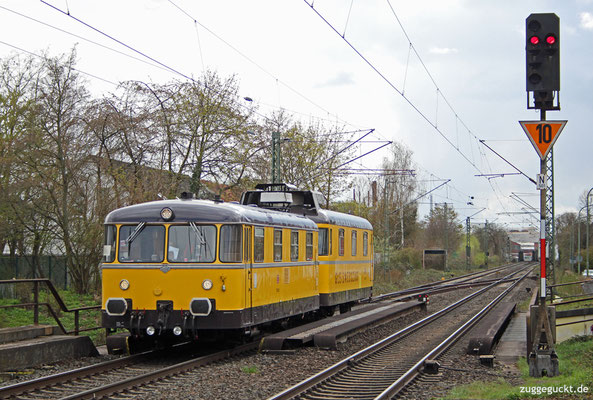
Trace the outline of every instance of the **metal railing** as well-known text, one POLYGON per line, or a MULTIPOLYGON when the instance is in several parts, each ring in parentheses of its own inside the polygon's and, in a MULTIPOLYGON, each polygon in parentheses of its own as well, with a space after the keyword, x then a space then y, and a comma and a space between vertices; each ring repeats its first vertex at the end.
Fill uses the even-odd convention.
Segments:
POLYGON ((62 300, 58 292, 50 280, 45 278, 38 278, 36 279, 22 279, 0 280, 0 285, 33 283, 33 303, 25 303, 0 306, 0 309, 22 307, 26 308, 33 307, 33 321, 35 325, 39 325, 39 310, 40 306, 46 306, 49 314, 53 317, 56 323, 64 334, 72 334, 77 335, 82 332, 100 329, 100 326, 80 329, 80 311, 99 310, 102 305, 88 306, 69 309, 62 300), (52 294, 60 310, 67 313, 74 313, 74 329, 69 331, 65 328, 57 313, 48 302, 40 302, 39 299, 40 284, 45 284, 50 293, 52 294))
MULTIPOLYGON (((550 304, 557 306, 568 304, 583 302, 588 302, 593 300, 592 293, 588 293, 583 289, 583 293, 574 295, 561 296, 562 300, 558 301, 552 297, 550 292, 550 304), (573 299, 571 300, 565 300, 567 299, 573 299)), ((577 281, 552 285, 548 286, 550 288, 554 288, 570 286, 581 286, 584 288, 584 285, 590 283, 590 280, 586 280, 582 281, 577 281)))

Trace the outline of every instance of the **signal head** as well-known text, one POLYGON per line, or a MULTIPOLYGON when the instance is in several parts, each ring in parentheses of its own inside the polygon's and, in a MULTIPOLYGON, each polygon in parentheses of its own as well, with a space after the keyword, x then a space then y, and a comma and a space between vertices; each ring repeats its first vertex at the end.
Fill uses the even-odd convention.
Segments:
POLYGON ((556 92, 560 90, 560 40, 559 19, 557 15, 552 13, 543 13, 539 14, 531 14, 526 20, 526 34, 525 39, 526 61, 526 88, 527 92, 547 92, 551 97, 556 92))

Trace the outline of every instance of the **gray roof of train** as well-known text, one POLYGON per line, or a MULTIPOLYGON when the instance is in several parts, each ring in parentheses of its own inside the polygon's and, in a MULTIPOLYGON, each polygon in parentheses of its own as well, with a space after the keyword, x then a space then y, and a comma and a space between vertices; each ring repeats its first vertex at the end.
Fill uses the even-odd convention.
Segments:
POLYGON ((159 222, 164 222, 160 215, 161 210, 166 207, 172 208, 175 217, 169 222, 175 223, 192 221, 198 223, 243 223, 262 224, 310 229, 317 229, 316 224, 310 219, 293 214, 249 206, 245 206, 234 203, 220 203, 204 200, 162 200, 128 206, 110 212, 105 219, 106 224, 120 223, 159 222))
POLYGON ((373 230, 373 228, 369 221, 365 219, 360 217, 324 209, 318 209, 317 211, 318 215, 309 215, 308 217, 317 223, 333 224, 335 225, 354 228, 373 230))

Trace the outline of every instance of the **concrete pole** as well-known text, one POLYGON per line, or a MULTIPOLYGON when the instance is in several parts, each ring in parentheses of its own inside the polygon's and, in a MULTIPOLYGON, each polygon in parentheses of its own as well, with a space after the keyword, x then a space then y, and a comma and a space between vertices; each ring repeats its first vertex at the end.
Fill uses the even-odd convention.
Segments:
POLYGON ((590 220, 589 215, 590 217, 589 208, 589 199, 590 195, 593 190, 593 186, 588 192, 587 194, 586 201, 587 214, 586 225, 586 261, 587 275, 588 277, 589 265, 589 228, 590 220))
POLYGON ((582 259, 581 252, 581 230, 580 219, 581 211, 587 207, 583 206, 579 211, 577 217, 577 225, 578 223, 577 232, 577 257, 578 275, 582 274, 581 273, 581 257, 582 259))

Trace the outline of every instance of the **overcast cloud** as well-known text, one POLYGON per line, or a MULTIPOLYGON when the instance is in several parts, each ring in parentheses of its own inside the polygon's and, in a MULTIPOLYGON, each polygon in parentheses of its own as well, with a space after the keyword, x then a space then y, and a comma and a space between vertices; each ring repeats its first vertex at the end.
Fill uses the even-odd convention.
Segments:
MULTIPOLYGON (((442 178, 452 182, 434 193, 434 201, 452 203, 462 219, 483 207, 488 208, 479 217, 521 227, 530 216, 502 212, 521 212, 521 206, 509 198, 513 191, 538 208, 538 194, 533 184, 515 170, 478 141, 482 140, 533 179, 539 171, 539 159, 517 121, 539 119, 539 112, 526 109, 525 74, 525 18, 531 13, 554 12, 561 18, 561 111, 548 112, 548 119, 569 120, 554 148, 556 201, 556 214, 576 208, 579 195, 593 186, 593 144, 590 118, 593 105, 593 51, 593 5, 592 1, 512 0, 488 1, 463 0, 391 1, 382 0, 315 2, 315 8, 335 27, 337 34, 302 0, 221 0, 217 1, 163 0, 47 0, 51 4, 188 75, 198 76, 206 67, 224 75, 237 74, 243 94, 252 98, 264 113, 283 108, 311 118, 340 122, 351 128, 375 128, 374 139, 398 140, 413 150, 419 177, 428 189, 437 186, 442 178), (384 75, 380 77, 341 37, 345 38, 384 75), (469 196, 474 196, 474 207, 466 206, 469 196)), ((85 41, 82 37, 130 54, 129 50, 38 1, 2 0, 0 7, 0 57, 16 51, 7 44, 32 52, 67 53, 76 44, 79 57, 78 69, 113 82, 135 79, 150 82, 162 82, 180 77, 85 41), (76 38, 40 22, 80 35, 76 38)), ((114 90, 113 85, 89 77, 89 86, 96 95, 114 90)), ((374 153, 353 167, 376 168, 384 153, 374 153)), ((421 213, 426 213, 428 204, 421 204, 421 213)), ((372 148, 360 147, 359 155, 372 148)))

